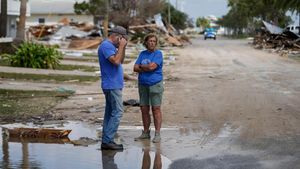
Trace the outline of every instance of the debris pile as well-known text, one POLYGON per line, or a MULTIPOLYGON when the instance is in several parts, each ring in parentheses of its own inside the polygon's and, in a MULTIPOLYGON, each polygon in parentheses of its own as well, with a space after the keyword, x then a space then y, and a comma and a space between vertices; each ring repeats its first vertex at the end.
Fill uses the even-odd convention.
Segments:
MULTIPOLYGON (((92 24, 86 23, 79 23, 71 22, 68 18, 63 18, 57 24, 53 25, 44 25, 32 26, 29 28, 29 32, 35 39, 47 41, 51 45, 57 45, 61 47, 67 42, 68 42, 67 48, 72 49, 78 50, 91 49, 96 49, 101 41, 103 40, 102 35, 102 29, 92 24)), ((160 46, 183 46, 184 44, 191 43, 188 37, 183 35, 179 35, 178 31, 171 25, 164 23, 160 14, 156 14, 153 18, 146 21, 137 21, 133 24, 128 27, 129 39, 132 43, 136 44, 140 44, 146 34, 150 33, 154 33, 159 36, 159 40, 160 46)))
POLYGON ((150 33, 154 33, 158 35, 159 35, 159 40, 160 46, 175 46, 179 47, 182 46, 187 43, 191 43, 188 37, 183 35, 178 35, 177 30, 170 25, 167 26, 170 28, 166 29, 165 27, 160 26, 157 24, 149 23, 151 24, 138 25, 130 26, 129 28, 129 32, 131 35, 131 41, 134 43, 139 43, 143 39, 146 34, 150 33))
POLYGON ((47 42, 51 45, 54 45, 63 46, 64 42, 68 42, 67 48, 78 50, 89 49, 96 49, 101 41, 102 41, 101 34, 98 28, 91 24, 87 23, 79 23, 71 22, 69 19, 65 18, 58 22, 58 24, 50 25, 42 25, 32 26, 30 27, 28 32, 32 35, 32 37, 38 40, 43 40, 47 42))
POLYGON ((271 49, 272 52, 277 52, 283 54, 291 54, 289 53, 295 54, 300 53, 300 37, 299 35, 287 30, 282 29, 274 25, 270 24, 266 22, 263 22, 265 26, 265 28, 260 30, 256 36, 255 37, 253 42, 254 46, 254 48, 259 49, 271 49))

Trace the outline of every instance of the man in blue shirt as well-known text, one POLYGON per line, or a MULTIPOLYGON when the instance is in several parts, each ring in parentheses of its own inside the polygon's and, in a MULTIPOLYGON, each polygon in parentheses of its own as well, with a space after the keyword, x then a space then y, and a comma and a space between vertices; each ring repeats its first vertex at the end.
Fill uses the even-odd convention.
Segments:
POLYGON ((123 150, 123 144, 116 144, 114 141, 114 137, 117 131, 123 112, 122 92, 123 86, 123 71, 122 64, 124 60, 125 54, 125 50, 127 43, 127 34, 126 29, 120 26, 116 26, 110 30, 108 38, 106 39, 99 45, 98 52, 99 61, 101 73, 101 85, 105 98, 106 102, 104 118, 103 122, 102 139, 101 149, 106 150, 123 150))

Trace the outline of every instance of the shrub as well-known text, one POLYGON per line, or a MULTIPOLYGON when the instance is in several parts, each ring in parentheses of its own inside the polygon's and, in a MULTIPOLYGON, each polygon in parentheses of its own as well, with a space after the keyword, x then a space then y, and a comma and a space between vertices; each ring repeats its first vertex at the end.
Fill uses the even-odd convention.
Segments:
POLYGON ((15 54, 11 55, 7 54, 1 56, 11 64, 11 66, 19 67, 38 68, 55 69, 60 64, 60 60, 62 57, 62 53, 58 51, 53 47, 49 47, 44 45, 31 42, 24 42, 17 48, 15 54))

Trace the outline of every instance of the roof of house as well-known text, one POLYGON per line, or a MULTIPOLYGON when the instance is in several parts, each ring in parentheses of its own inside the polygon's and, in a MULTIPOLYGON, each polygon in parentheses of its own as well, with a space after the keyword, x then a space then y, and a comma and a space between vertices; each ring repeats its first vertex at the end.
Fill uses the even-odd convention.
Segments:
POLYGON ((73 6, 75 3, 76 2, 81 2, 85 0, 82 0, 43 0, 30 0, 31 12, 31 14, 52 14, 50 13, 57 14, 72 14, 74 13, 74 9, 73 6))

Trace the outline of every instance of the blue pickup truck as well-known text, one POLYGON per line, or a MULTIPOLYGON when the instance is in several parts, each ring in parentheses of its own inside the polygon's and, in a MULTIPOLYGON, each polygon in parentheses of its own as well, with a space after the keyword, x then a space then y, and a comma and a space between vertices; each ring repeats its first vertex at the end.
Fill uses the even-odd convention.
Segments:
POLYGON ((204 32, 204 39, 206 40, 207 38, 211 38, 215 40, 216 40, 217 33, 216 29, 212 28, 206 28, 204 32))

